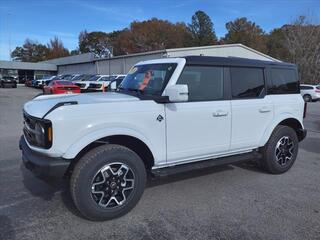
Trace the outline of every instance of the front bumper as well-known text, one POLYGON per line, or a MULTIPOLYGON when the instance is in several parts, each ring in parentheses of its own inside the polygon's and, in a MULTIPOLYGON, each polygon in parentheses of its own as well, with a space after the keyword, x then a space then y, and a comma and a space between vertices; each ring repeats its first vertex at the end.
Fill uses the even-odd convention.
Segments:
POLYGON ((12 81, 8 82, 10 81, 2 81, 1 84, 3 87, 8 87, 6 86, 12 87, 17 85, 17 83, 12 81))
POLYGON ((22 159, 24 164, 26 168, 33 172, 36 175, 42 177, 53 177, 62 178, 65 174, 71 162, 70 160, 66 160, 62 158, 55 158, 46 156, 31 149, 27 144, 25 140, 24 136, 22 136, 19 143, 19 147, 22 152, 22 159))

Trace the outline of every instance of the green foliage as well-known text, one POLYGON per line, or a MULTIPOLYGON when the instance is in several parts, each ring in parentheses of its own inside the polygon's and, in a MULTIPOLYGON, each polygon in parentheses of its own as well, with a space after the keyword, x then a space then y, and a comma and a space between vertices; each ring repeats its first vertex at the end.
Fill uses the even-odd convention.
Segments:
POLYGON ((30 40, 31 39, 26 39, 22 47, 17 47, 12 51, 11 56, 14 61, 35 62, 44 61, 50 59, 61 57, 69 56, 69 51, 65 48, 64 47, 62 42, 56 37, 50 40, 50 43, 46 45, 40 44, 36 41, 30 40))
POLYGON ((14 61, 18 61, 33 62, 43 61, 47 59, 47 57, 49 50, 47 46, 31 40, 30 39, 26 39, 22 47, 17 47, 12 51, 11 56, 14 61))
POLYGON ((286 35, 285 30, 282 28, 276 28, 269 33, 267 37, 266 46, 267 51, 265 52, 269 55, 275 58, 280 59, 284 61, 290 61, 290 53, 288 49, 286 35))
POLYGON ((192 36, 191 43, 194 46, 200 46, 216 44, 217 42, 217 37, 216 37, 214 29, 213 24, 210 18, 205 12, 201 11, 197 11, 192 17, 192 23, 188 25, 188 29, 192 36))
POLYGON ((266 52, 266 36, 263 30, 257 25, 253 22, 247 20, 247 18, 243 17, 242 18, 238 18, 233 21, 226 23, 226 28, 228 32, 227 33, 223 39, 224 42, 228 44, 236 43, 240 43, 257 50, 262 52, 266 52))
POLYGON ((79 50, 81 53, 85 53, 90 52, 94 53, 97 58, 101 58, 110 57, 112 54, 112 48, 110 40, 108 34, 104 32, 98 31, 100 32, 92 32, 88 33, 87 31, 82 31, 79 35, 79 50))

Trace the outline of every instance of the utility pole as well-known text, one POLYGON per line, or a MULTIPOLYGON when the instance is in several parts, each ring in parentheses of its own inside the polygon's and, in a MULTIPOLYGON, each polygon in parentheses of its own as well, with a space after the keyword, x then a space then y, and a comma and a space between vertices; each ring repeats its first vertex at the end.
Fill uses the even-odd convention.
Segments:
POLYGON ((7 29, 8 39, 9 53, 9 57, 10 61, 12 60, 11 55, 11 30, 9 26, 9 22, 11 13, 9 11, 7 14, 7 29))

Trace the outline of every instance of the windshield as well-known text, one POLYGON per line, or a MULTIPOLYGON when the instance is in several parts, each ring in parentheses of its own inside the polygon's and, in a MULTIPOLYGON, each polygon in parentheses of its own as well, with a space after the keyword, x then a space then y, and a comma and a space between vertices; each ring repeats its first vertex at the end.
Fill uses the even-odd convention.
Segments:
POLYGON ((71 80, 74 81, 81 80, 84 76, 85 75, 79 75, 75 77, 71 80))
POLYGON ((62 78, 62 79, 67 80, 71 80, 73 76, 74 75, 64 75, 62 78))
POLYGON ((54 77, 50 80, 58 80, 63 78, 63 75, 59 75, 54 77))
POLYGON ((134 66, 129 72, 122 82, 119 88, 120 90, 137 91, 154 95, 161 95, 162 92, 173 73, 177 65, 178 64, 172 63, 166 64, 151 64, 134 66))
POLYGON ((98 75, 95 75, 93 76, 86 81, 96 81, 102 76, 98 75))
POLYGON ((72 85, 74 84, 70 81, 56 81, 57 84, 64 85, 72 85))

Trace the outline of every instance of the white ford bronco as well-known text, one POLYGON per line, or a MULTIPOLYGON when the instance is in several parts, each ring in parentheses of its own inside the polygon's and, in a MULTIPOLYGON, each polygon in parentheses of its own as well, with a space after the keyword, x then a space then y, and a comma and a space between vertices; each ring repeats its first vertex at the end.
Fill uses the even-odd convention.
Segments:
POLYGON ((39 96, 24 105, 24 133, 20 141, 23 161, 26 167, 38 175, 66 177, 70 180, 70 188, 72 197, 76 206, 83 216, 92 220, 106 220, 121 216, 131 210, 138 202, 144 191, 147 175, 165 175, 205 167, 255 159, 262 168, 273 174, 279 174, 288 171, 296 159, 298 151, 298 143, 306 137, 306 131, 302 124, 305 111, 304 102, 300 94, 298 76, 296 66, 291 64, 244 59, 196 56, 170 58, 140 62, 131 69, 117 90, 113 92, 65 95, 51 95, 39 96))

